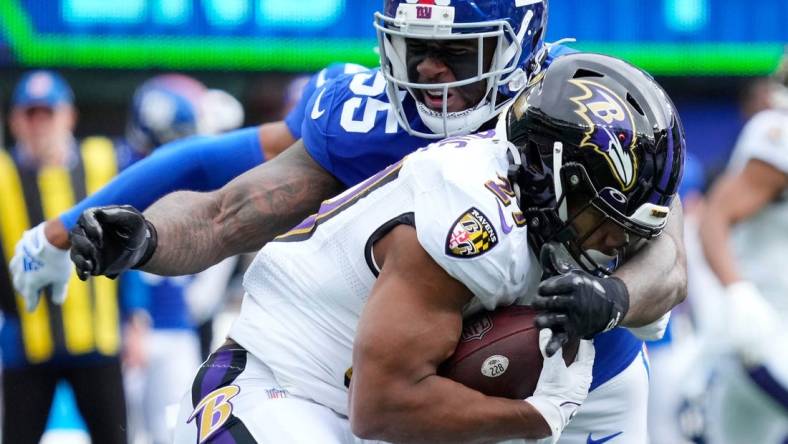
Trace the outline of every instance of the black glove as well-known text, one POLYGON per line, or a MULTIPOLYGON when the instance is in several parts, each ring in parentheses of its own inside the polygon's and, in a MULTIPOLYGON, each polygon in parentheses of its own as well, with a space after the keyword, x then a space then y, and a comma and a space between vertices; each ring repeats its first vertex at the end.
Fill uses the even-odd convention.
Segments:
POLYGON ((140 212, 130 205, 95 207, 84 211, 69 235, 72 246, 70 256, 76 267, 79 278, 84 281, 91 275, 103 275, 113 278, 126 270, 144 265, 154 253, 157 243, 156 231, 152 224, 144 218, 140 212))
POLYGON ((549 357, 571 338, 591 339, 597 334, 614 328, 622 321, 629 308, 629 293, 623 281, 614 277, 599 278, 580 269, 568 269, 564 267, 554 267, 555 261, 541 253, 540 258, 546 270, 558 271, 557 275, 546 278, 539 285, 537 297, 533 303, 533 307, 544 312, 536 316, 535 323, 538 328, 551 328, 553 335, 546 349, 549 357))

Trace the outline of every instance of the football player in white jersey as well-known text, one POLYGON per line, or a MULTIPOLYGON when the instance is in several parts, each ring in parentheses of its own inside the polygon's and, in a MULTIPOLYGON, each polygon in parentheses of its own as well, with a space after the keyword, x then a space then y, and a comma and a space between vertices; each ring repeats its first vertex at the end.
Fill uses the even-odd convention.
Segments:
MULTIPOLYGON (((520 303, 551 309, 536 322, 544 328, 539 341, 546 356, 570 336, 592 336, 617 326, 627 309, 616 288, 622 282, 605 276, 631 250, 660 235, 667 222, 683 166, 684 136, 672 103, 650 77, 625 62, 601 55, 574 54, 556 60, 502 116, 495 129, 431 144, 322 205, 319 212, 262 248, 245 277, 247 296, 227 342, 199 369, 191 391, 182 403, 176 442, 351 442, 357 438, 402 442, 498 441, 517 437, 584 444, 595 420, 617 431, 621 442, 641 442, 645 435, 623 415, 613 418, 593 414, 636 401, 626 397, 626 385, 644 381, 643 365, 630 365, 600 388, 594 405, 582 405, 592 384, 593 347, 583 340, 576 362, 567 367, 557 353, 546 359, 535 393, 524 402, 486 396, 437 375, 437 366, 454 352, 460 333, 462 318, 479 310, 520 303), (543 273, 535 253, 548 244, 565 253, 549 271, 564 273, 536 295, 543 273), (562 294, 562 286, 597 276, 582 300, 562 294), (576 303, 597 315, 590 319, 574 319, 576 303)), ((109 207, 85 211, 73 235, 82 237, 71 250, 78 267, 85 267, 85 258, 111 273, 116 263, 141 263, 165 237, 157 238, 155 226, 130 207, 109 207), (123 234, 118 237, 116 221, 123 221, 123 234)))
MULTIPOLYGON (((381 40, 381 68, 339 77, 319 87, 304 108, 302 126, 295 125, 301 138, 281 155, 257 167, 264 133, 252 128, 180 149, 160 150, 168 155, 139 164, 135 174, 124 175, 107 188, 68 212, 62 220, 72 226, 85 208, 98 205, 138 202, 141 209, 164 189, 193 190, 176 192, 158 201, 147 213, 165 240, 144 265, 145 271, 167 275, 194 273, 232 254, 256 250, 318 209, 321 201, 359 183, 386 166, 443 135, 462 135, 493 128, 498 115, 518 92, 553 61, 568 50, 543 41, 547 19, 548 0, 383 0, 375 24, 381 40), (247 172, 228 183, 231 178, 249 168, 247 172), (194 192, 220 188, 215 193, 194 192)), ((642 339, 652 339, 660 334, 660 329, 639 331, 637 337, 624 327, 595 335, 611 326, 640 327, 657 321, 686 296, 686 260, 682 241, 681 204, 674 199, 672 213, 664 234, 614 271, 604 295, 597 280, 555 276, 539 288, 549 295, 560 294, 577 303, 551 308, 555 315, 565 315, 570 329, 582 337, 595 337, 597 348, 591 387, 592 396, 629 400, 591 410, 587 402, 585 410, 598 420, 587 421, 586 438, 590 441, 609 440, 640 442, 645 429, 646 365, 642 339), (614 293, 619 303, 600 313, 597 304, 614 293), (620 373, 630 380, 613 381, 620 373)), ((48 254, 54 251, 43 243, 18 246, 19 265, 32 258, 44 265, 33 270, 17 267, 14 280, 21 279, 33 300, 57 272, 48 254)), ((625 118, 626 94, 617 100, 591 95, 593 112, 605 115, 604 120, 625 118)), ((113 263, 81 260, 81 276, 107 273, 106 264, 117 270, 136 267, 139 257, 128 255, 113 263)), ((609 163, 618 162, 627 181, 639 170, 627 166, 630 158, 617 156, 615 149, 609 163)), ((550 350, 565 340, 565 335, 556 335, 550 350)), ((55 254, 59 264, 64 252, 55 254)))
POLYGON ((756 442, 765 444, 784 443, 788 437, 788 337, 788 277, 784 266, 788 244, 788 83, 788 54, 785 55, 782 69, 776 77, 773 108, 756 114, 745 126, 734 149, 726 174, 720 178, 711 191, 700 232, 708 263, 725 288, 726 298, 722 302, 727 313, 724 333, 736 359, 726 364, 718 381, 712 414, 716 419, 710 425, 713 442, 726 443, 756 442))

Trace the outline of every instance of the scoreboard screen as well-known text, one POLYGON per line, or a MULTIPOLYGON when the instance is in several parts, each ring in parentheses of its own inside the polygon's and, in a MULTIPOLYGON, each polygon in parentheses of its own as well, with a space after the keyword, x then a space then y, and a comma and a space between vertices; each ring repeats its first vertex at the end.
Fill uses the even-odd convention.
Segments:
MULTIPOLYGON (((3 0, 0 4, 0 64, 7 66, 56 66, 102 68, 224 69, 310 71, 335 61, 355 62, 372 66, 378 62, 372 16, 383 0, 3 0)), ((551 0, 547 38, 553 40, 569 37, 577 39, 571 45, 579 49, 618 55, 656 74, 669 75, 750 75, 765 74, 775 67, 788 39, 788 0, 759 0, 753 3, 734 0, 551 0)))

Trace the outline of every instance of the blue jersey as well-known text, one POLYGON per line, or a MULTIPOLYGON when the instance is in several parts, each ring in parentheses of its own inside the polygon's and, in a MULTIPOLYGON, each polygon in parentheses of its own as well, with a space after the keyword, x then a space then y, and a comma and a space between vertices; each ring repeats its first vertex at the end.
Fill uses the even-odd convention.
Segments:
POLYGON ((191 319, 186 300, 185 292, 189 284, 194 280, 193 276, 164 277, 134 270, 124 274, 122 278, 122 289, 125 304, 124 309, 128 311, 135 310, 145 310, 150 317, 152 329, 173 329, 188 330, 194 328, 194 323, 191 319))
MULTIPOLYGON (((307 104, 302 129, 302 138, 308 152, 320 165, 348 187, 353 186, 417 149, 428 144, 433 140, 413 136, 400 127, 385 91, 386 82, 379 68, 350 75, 338 77, 316 91, 307 104)), ((599 335, 595 338, 596 355, 593 373, 592 390, 622 371, 635 359, 642 347, 642 342, 624 328, 617 328, 610 332, 599 335)), ((413 98, 408 94, 404 94, 403 105, 407 119, 414 130, 430 133, 419 117, 413 98)), ((553 48, 546 63, 550 63, 554 58, 572 51, 559 46, 553 48)))
POLYGON ((368 69, 360 65, 349 63, 335 63, 312 75, 304 87, 302 92, 301 98, 293 109, 289 112, 284 121, 294 139, 300 139, 302 123, 304 120, 307 101, 313 94, 315 90, 323 87, 328 80, 347 74, 354 74, 368 69))

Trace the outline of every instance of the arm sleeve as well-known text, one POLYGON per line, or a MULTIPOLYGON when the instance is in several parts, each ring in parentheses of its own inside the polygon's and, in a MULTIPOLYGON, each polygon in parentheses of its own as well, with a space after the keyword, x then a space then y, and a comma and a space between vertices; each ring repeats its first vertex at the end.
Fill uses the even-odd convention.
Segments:
POLYGON ((129 204, 142 211, 154 202, 168 193, 179 190, 208 191, 219 188, 240 174, 263 162, 262 149, 258 136, 259 126, 235 131, 224 135, 209 137, 193 137, 168 144, 157 150, 150 156, 138 162, 125 170, 102 189, 82 201, 59 217, 66 229, 71 229, 85 209, 96 206, 119 204, 129 204))

